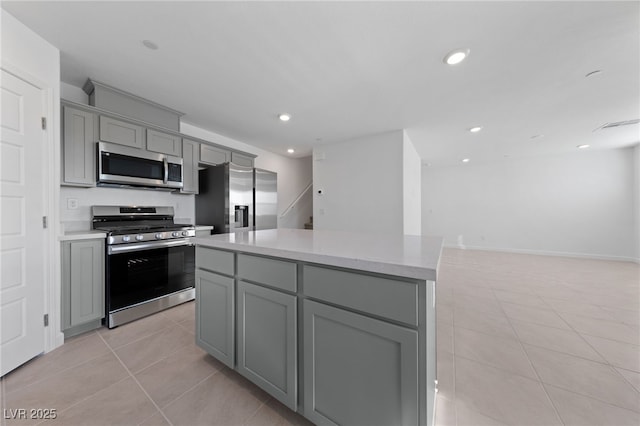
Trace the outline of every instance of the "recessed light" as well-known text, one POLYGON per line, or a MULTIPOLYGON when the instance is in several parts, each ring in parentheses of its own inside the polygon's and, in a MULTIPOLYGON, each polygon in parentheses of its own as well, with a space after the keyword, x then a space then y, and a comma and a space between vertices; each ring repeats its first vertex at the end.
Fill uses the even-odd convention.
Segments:
POLYGON ((153 41, 147 40, 143 40, 142 43, 144 46, 151 50, 158 50, 159 46, 155 43, 153 41))
POLYGON ((465 158, 461 160, 463 163, 467 163, 471 160, 469 158, 465 158))
POLYGON ((288 150, 287 148, 287 152, 290 154, 292 154, 296 151, 294 149, 290 148, 288 150))
POLYGON ((480 132, 482 129, 482 127, 480 126, 476 126, 471 128, 470 127, 469 132, 474 133, 480 132))
POLYGON ((292 117, 288 114, 284 113, 282 115, 281 113, 278 117, 280 120, 286 122, 290 120, 291 118, 292 117))
POLYGON ((446 55, 443 60, 446 64, 451 65, 455 65, 461 62, 469 55, 470 51, 469 49, 455 49, 446 55))
POLYGON ((585 149, 590 147, 590 145, 588 144, 580 144, 582 145, 578 145, 577 148, 580 149, 585 149))
POLYGON ((586 78, 598 75, 602 73, 604 71, 600 70, 595 70, 586 74, 585 77, 586 78))

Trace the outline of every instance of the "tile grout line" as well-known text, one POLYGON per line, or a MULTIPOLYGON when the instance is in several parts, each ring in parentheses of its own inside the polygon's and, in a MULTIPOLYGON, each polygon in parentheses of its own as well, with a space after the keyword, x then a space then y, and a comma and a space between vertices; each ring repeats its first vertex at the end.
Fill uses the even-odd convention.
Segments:
POLYGON ((163 409, 168 407, 177 401, 191 391, 215 375, 219 373, 220 373, 221 370, 216 370, 202 379, 179 395, 170 401, 165 404, 160 410, 164 415, 163 409))
POLYGON ((544 392, 544 393, 552 407, 557 418, 562 425, 566 425, 560 414, 555 404, 546 389, 541 378, 523 345, 523 343, 520 339, 520 337, 517 332, 505 310, 501 303, 499 303, 500 307, 502 310, 512 330, 516 336, 521 349, 525 356, 531 368, 538 379, 538 381, 544 392))
MULTIPOLYGON (((102 335, 99 331, 98 333, 102 339, 107 345, 110 349, 114 350, 118 350, 124 347, 137 342, 146 338, 164 331, 169 328, 174 327, 178 324, 173 321, 165 316, 166 319, 172 323, 157 330, 144 335, 139 337, 134 340, 129 341, 126 343, 114 347, 106 341, 102 335)), ((164 314, 161 311, 160 314, 164 314)), ((107 329, 107 333, 108 331, 111 329, 107 329)), ((122 324, 125 325, 127 324, 122 324)))
POLYGON ((100 334, 100 337, 109 348, 118 361, 122 365, 125 370, 147 397, 169 424, 171 426, 174 424, 168 419, 164 413, 144 388, 138 380, 120 358, 115 351, 104 339, 100 334))
MULTIPOLYGON (((567 324, 580 338, 584 342, 598 354, 606 363, 599 363, 606 365, 611 369, 612 369, 617 376, 623 379, 623 381, 627 383, 635 390, 640 394, 640 390, 636 389, 636 387, 631 383, 629 381, 625 376, 623 376, 609 360, 597 350, 597 348, 590 344, 588 340, 582 334, 586 335, 601 339, 609 340, 614 342, 628 344, 634 346, 639 346, 626 342, 621 342, 617 340, 604 338, 603 337, 595 336, 589 333, 582 333, 576 330, 574 327, 561 317, 567 324)), ((560 312, 556 312, 559 316, 560 316, 560 312)), ((592 398, 595 399, 600 401, 598 398, 592 398)), ((611 405, 616 406, 616 405, 608 403, 611 405)), ((586 317, 592 319, 594 318, 586 317)), ((581 315, 576 315, 579 316, 581 315)), ((583 357, 578 357, 581 358, 583 357)), ((589 360, 592 361, 594 360, 589 360)), ((596 362, 598 361, 593 361, 596 362)), ((587 395, 582 395, 585 396, 587 395)))
MULTIPOLYGON (((76 368, 96 359, 106 355, 107 353, 99 355, 86 359, 78 363, 60 370, 47 376, 41 378, 29 384, 20 386, 12 390, 11 393, 31 387, 44 381, 75 368, 76 368)), ((29 367, 25 364, 22 365, 17 368, 29 367)), ((88 333, 90 334, 94 333, 98 335, 97 331, 92 331, 88 333)), ((38 356, 46 356, 48 353, 44 353, 38 356)), ((112 349, 107 345, 106 345, 107 349, 112 349)), ((30 359, 27 363, 31 361, 30 359)), ((3 377, 3 381, 5 380, 3 377)))
MULTIPOLYGON (((90 399, 101 392, 126 380, 128 378, 126 376, 121 379, 83 398, 70 405, 63 410, 61 410, 57 413, 60 414, 66 412, 76 406, 90 399)), ((36 426, 45 424, 49 421, 46 419, 40 421, 35 424, 36 426)))

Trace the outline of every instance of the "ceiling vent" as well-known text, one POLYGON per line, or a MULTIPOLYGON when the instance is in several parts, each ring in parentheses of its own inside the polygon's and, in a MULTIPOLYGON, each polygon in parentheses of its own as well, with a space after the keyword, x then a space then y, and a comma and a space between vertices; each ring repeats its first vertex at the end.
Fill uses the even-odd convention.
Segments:
POLYGON ((630 120, 622 121, 618 122, 606 123, 599 127, 593 130, 595 131, 612 128, 615 128, 630 125, 636 124, 640 123, 640 119, 632 119, 634 120, 630 120))

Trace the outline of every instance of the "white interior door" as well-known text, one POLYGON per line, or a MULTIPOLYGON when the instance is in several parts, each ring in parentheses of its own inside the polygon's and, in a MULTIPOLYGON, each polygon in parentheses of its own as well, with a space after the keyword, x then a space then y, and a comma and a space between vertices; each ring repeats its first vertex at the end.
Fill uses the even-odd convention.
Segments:
POLYGON ((45 279, 43 262, 44 258, 44 232, 42 222, 44 210, 43 153, 43 133, 40 120, 43 115, 43 94, 41 90, 2 69, 0 83, 1 89, 0 132, 0 365, 0 377, 44 351, 44 287, 45 279))

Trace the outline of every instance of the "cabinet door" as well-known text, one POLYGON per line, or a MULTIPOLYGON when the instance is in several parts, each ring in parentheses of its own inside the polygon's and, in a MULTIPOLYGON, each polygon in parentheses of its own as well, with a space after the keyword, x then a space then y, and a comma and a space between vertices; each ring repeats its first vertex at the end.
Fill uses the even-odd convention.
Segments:
POLYGON ((297 362, 296 297, 274 290, 244 282, 238 281, 238 317, 237 338, 238 360, 237 371, 291 409, 297 411, 297 362))
POLYGON ((232 152, 231 155, 231 162, 238 165, 249 167, 253 167, 254 165, 254 159, 251 157, 243 155, 238 153, 232 152))
POLYGON ((230 151, 228 151, 218 148, 202 144, 201 143, 200 150, 200 162, 203 163, 213 165, 222 164, 230 161, 230 151))
POLYGON ((427 300, 426 301, 426 361, 427 379, 426 385, 427 397, 427 421, 431 424, 435 424, 434 420, 436 392, 437 368, 436 333, 436 296, 435 287, 436 283, 433 281, 426 281, 427 300))
POLYGON ((183 138, 182 156, 183 158, 183 187, 180 192, 198 194, 199 187, 198 172, 198 152, 200 144, 183 138))
POLYGON ((99 134, 101 142, 102 141, 120 144, 136 148, 143 148, 144 144, 144 128, 140 126, 108 117, 104 116, 100 116, 100 129, 99 134))
POLYGON ((234 310, 235 303, 234 292, 234 279, 198 269, 196 273, 196 343, 221 362, 233 369, 235 356, 234 349, 235 345, 234 332, 235 326, 234 319, 235 315, 234 310))
POLYGON ((304 299, 303 307, 304 331, 303 360, 304 364, 304 415, 316 424, 405 425, 418 425, 418 352, 416 331, 304 299))
POLYGON ((104 261, 105 255, 104 240, 84 240, 69 242, 68 261, 65 266, 69 270, 65 273, 68 278, 64 284, 68 288, 62 293, 68 296, 66 321, 62 323, 68 328, 102 318, 104 314, 105 305, 104 300, 105 287, 104 282, 104 261))
POLYGON ((63 146, 63 184, 67 184, 81 186, 94 186, 96 181, 95 161, 96 157, 96 141, 94 133, 96 115, 92 113, 65 106, 64 108, 63 135, 62 148, 63 146))
POLYGON ((182 155, 182 139, 180 136, 168 134, 151 129, 147 129, 147 143, 146 147, 148 151, 151 151, 181 157, 182 155))

